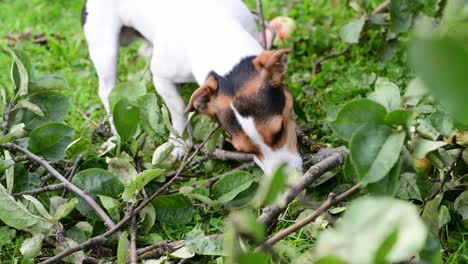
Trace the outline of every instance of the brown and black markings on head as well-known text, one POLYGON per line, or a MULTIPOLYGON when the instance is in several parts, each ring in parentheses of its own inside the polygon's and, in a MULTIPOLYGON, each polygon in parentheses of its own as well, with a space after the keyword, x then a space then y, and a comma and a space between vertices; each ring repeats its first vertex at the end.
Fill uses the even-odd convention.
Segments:
MULTIPOLYGON (((259 159, 265 159, 277 152, 290 152, 295 155, 296 163, 298 154, 296 143, 295 125, 291 118, 293 99, 283 81, 286 68, 285 59, 290 50, 278 50, 274 51, 265 51, 258 56, 244 58, 225 77, 211 71, 204 84, 194 92, 187 107, 188 112, 194 109, 217 118, 225 130, 231 135, 233 145, 237 150, 256 154, 259 159), (252 125, 247 124, 249 120, 253 121, 252 125)), ((288 163, 290 158, 284 158, 284 162, 288 163)), ((283 158, 279 156, 280 162, 283 158)))

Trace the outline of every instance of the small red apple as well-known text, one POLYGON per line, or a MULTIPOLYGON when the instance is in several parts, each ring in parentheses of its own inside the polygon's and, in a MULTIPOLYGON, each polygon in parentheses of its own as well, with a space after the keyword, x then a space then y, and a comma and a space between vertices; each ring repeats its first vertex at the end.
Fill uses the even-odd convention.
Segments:
MULTIPOLYGON (((296 28, 296 23, 292 18, 284 16, 279 16, 272 19, 269 23, 269 27, 266 28, 266 37, 269 48, 272 44, 273 33, 271 29, 273 29, 276 35, 275 39, 273 44, 278 45, 282 44, 292 35, 296 28)), ((261 35, 259 38, 261 43, 263 44, 263 39, 261 35)))
POLYGON ((419 171, 428 173, 429 172, 432 170, 433 165, 427 158, 423 157, 424 158, 418 158, 413 160, 415 168, 419 171))

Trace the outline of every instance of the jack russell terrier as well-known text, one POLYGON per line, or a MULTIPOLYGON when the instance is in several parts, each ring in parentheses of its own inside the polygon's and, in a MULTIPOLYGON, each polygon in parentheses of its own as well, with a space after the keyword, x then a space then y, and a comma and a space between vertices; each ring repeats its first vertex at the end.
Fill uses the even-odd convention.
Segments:
MULTIPOLYGON (((264 50, 258 40, 258 32, 254 17, 241 0, 87 0, 82 12, 82 23, 88 45, 90 57, 95 67, 99 80, 99 96, 107 112, 110 112, 108 97, 116 82, 116 69, 119 46, 129 41, 129 37, 142 37, 151 45, 152 55, 150 66, 156 91, 163 99, 171 114, 173 127, 179 132, 183 132, 186 121, 185 112, 195 110, 216 118, 232 138, 232 144, 239 151, 255 154, 255 161, 265 173, 272 173, 280 164, 285 163, 289 169, 295 168, 301 170, 302 160, 297 148, 295 124, 292 118, 293 98, 283 81, 286 70, 286 57, 290 50, 264 50), (186 107, 176 84, 196 81, 200 86, 193 93, 186 107)), ((178 140, 170 139, 176 147, 173 155, 178 158, 185 154, 186 148, 178 140)))

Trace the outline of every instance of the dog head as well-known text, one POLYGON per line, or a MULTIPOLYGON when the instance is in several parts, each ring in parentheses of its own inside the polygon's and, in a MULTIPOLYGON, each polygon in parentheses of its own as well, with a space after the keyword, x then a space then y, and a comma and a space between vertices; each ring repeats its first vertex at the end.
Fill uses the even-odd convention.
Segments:
POLYGON ((285 163, 288 169, 302 169, 302 160, 298 151, 294 120, 292 118, 293 98, 283 81, 286 70, 286 59, 290 49, 263 51, 259 56, 246 58, 234 67, 232 71, 225 76, 221 76, 214 72, 210 73, 202 86, 195 90, 190 99, 187 108, 187 112, 195 109, 200 112, 217 118, 223 127, 231 136, 234 147, 239 151, 255 154, 255 161, 265 173, 272 173, 280 164, 285 163))

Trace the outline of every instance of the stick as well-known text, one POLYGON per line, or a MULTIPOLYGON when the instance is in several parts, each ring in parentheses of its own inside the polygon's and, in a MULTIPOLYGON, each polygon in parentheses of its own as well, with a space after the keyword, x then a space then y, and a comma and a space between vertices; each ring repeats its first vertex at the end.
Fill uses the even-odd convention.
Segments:
MULTIPOLYGON (((343 163, 346 152, 340 152, 328 157, 311 167, 301 178, 296 185, 293 186, 289 189, 283 194, 283 200, 286 201, 286 205, 293 201, 302 191, 315 181, 322 175, 326 172, 335 167, 343 163)), ((274 205, 270 207, 264 208, 262 213, 258 219, 259 222, 268 225, 286 208, 283 206, 274 205)))
POLYGON ((130 228, 130 235, 131 239, 130 244, 130 253, 129 255, 131 264, 137 264, 138 261, 136 249, 136 245, 137 227, 137 215, 132 216, 132 220, 130 228))
POLYGON ((438 194, 442 192, 445 185, 448 180, 448 179, 455 168, 463 156, 464 148, 461 148, 457 154, 456 155, 453 162, 450 165, 445 173, 443 178, 438 189, 431 194, 432 195, 428 197, 425 199, 425 203, 426 202, 433 200, 438 194))
POLYGON ((30 160, 35 162, 45 168, 49 173, 51 175, 57 179, 63 184, 65 188, 74 193, 83 200, 94 210, 101 220, 105 223, 107 227, 111 229, 115 227, 115 224, 112 220, 102 208, 96 202, 93 198, 88 195, 82 190, 70 182, 61 174, 56 170, 46 161, 42 158, 34 154, 28 150, 21 147, 15 144, 11 143, 7 143, 2 146, 14 151, 20 152, 26 155, 30 160))
POLYGON ((254 156, 254 155, 249 153, 245 153, 220 149, 216 149, 213 153, 209 153, 208 151, 204 150, 201 151, 211 158, 213 158, 224 161, 230 161, 228 160, 235 161, 252 161, 254 156))
POLYGON ((12 194, 12 196, 16 197, 24 195, 35 195, 40 194, 46 192, 53 191, 65 188, 65 184, 63 183, 59 183, 61 184, 56 184, 47 186, 42 188, 34 189, 12 194))
POLYGON ((99 244, 105 243, 107 241, 107 237, 111 236, 119 230, 130 220, 151 202, 155 198, 166 190, 178 177, 183 171, 189 165, 191 161, 198 153, 208 141, 211 136, 220 128, 219 124, 209 135, 199 147, 195 151, 181 166, 178 170, 174 177, 157 190, 148 198, 143 200, 141 204, 133 210, 131 214, 126 215, 123 219, 112 228, 105 232, 105 233, 90 239, 74 247, 68 249, 61 252, 55 256, 48 259, 41 264, 55 263, 59 261, 63 258, 94 245, 99 244))
MULTIPOLYGON (((165 240, 167 241, 162 241, 152 245, 137 250, 137 255, 138 255, 140 259, 145 258, 152 258, 159 254, 159 255, 163 253, 172 252, 184 246, 186 240, 180 240, 172 242, 165 240)), ((212 234, 206 236, 210 238, 211 239, 217 239, 223 236, 223 234, 212 234)))
POLYGON ((382 12, 386 10, 389 6, 391 1, 390 0, 386 0, 384 1, 380 4, 380 5, 375 8, 371 14, 372 16, 382 12))
POLYGON ((257 0, 257 11, 259 19, 261 30, 261 34, 263 42, 263 47, 265 50, 268 49, 267 39, 266 36, 266 30, 265 21, 263 15, 263 11, 262 0, 257 0))
MULTIPOLYGON (((75 162, 67 177, 67 180, 70 181, 72 180, 83 160, 83 158, 80 154, 75 161, 75 162)), ((64 197, 67 191, 65 188, 61 195, 61 197, 64 197)))
POLYGON ((292 225, 280 231, 271 237, 261 245, 256 249, 258 250, 266 248, 270 248, 276 243, 290 234, 296 231, 315 220, 316 218, 324 213, 333 206, 347 199, 356 193, 362 188, 361 184, 356 184, 348 190, 337 196, 333 193, 330 193, 324 203, 318 208, 314 211, 308 216, 298 221, 292 225))

